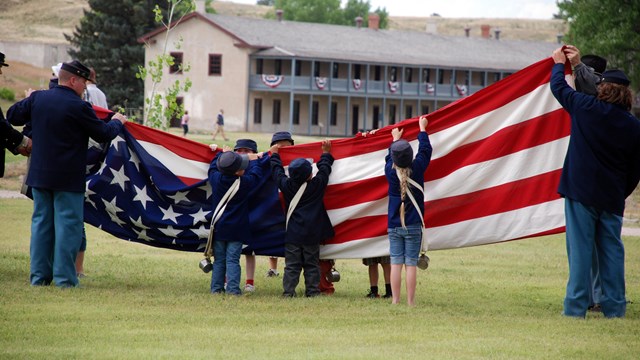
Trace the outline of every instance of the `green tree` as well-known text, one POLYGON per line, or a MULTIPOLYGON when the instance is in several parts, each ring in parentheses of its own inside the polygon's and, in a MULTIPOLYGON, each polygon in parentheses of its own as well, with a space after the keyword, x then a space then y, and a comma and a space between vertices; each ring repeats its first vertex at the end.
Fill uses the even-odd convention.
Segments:
MULTIPOLYGON (((175 59, 168 53, 167 49, 169 41, 169 34, 173 29, 170 25, 174 19, 174 15, 180 9, 186 9, 187 12, 191 12, 196 7, 192 0, 166 0, 169 5, 168 17, 168 21, 164 22, 162 10, 156 5, 154 10, 156 22, 164 27, 164 39, 162 43, 162 52, 154 59, 149 60, 147 66, 139 66, 139 71, 135 76, 140 79, 150 77, 152 81, 149 97, 145 98, 144 117, 144 124, 148 126, 165 130, 169 127, 171 119, 175 117, 181 117, 184 113, 184 106, 177 103, 177 98, 179 94, 188 92, 192 84, 191 80, 187 78, 182 82, 176 80, 170 85, 163 89, 159 89, 164 74, 167 69, 175 65, 175 59)), ((191 65, 182 63, 178 67, 181 72, 188 72, 191 65)), ((181 37, 174 45, 178 50, 183 43, 181 37)))
POLYGON ((342 13, 340 7, 340 0, 275 0, 275 8, 283 10, 283 18, 286 20, 315 23, 337 24, 341 24, 343 20, 342 13))
POLYGON ((559 16, 568 22, 569 30, 565 37, 565 43, 570 43, 577 46, 583 54, 596 54, 608 59, 608 69, 618 68, 623 69, 631 80, 631 86, 636 89, 640 89, 640 0, 558 0, 559 16))
MULTIPOLYGON (((363 18, 363 26, 367 26, 369 13, 371 12, 371 6, 369 0, 349 0, 343 10, 340 6, 341 0, 275 0, 274 5, 275 9, 279 9, 283 10, 283 18, 287 20, 304 22, 334 24, 340 25, 355 26, 355 18, 359 16, 363 18)), ((374 11, 380 16, 380 23, 379 27, 383 29, 388 27, 388 14, 385 8, 379 8, 374 11)), ((273 14, 268 14, 267 17, 273 18, 273 14)))
POLYGON ((157 5, 166 13, 168 2, 164 0, 88 0, 89 9, 84 11, 84 16, 72 35, 64 34, 66 38, 74 48, 69 52, 70 56, 79 60, 87 65, 95 68, 100 88, 106 93, 110 105, 117 105, 125 107, 141 107, 143 103, 143 82, 135 77, 139 67, 144 63, 144 47, 136 41, 142 35, 156 28, 155 16, 153 9, 157 5))

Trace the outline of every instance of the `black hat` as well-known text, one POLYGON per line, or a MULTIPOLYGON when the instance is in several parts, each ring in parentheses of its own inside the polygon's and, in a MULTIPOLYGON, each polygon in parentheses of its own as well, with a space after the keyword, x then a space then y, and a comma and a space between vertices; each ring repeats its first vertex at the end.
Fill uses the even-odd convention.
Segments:
POLYGON ((272 146, 277 142, 282 140, 286 140, 290 141, 293 146, 294 142, 291 133, 290 133, 286 131, 280 131, 282 132, 277 132, 273 134, 270 146, 272 146))
POLYGON ((67 63, 63 63, 60 70, 64 70, 73 74, 81 77, 87 80, 90 80, 90 72, 89 68, 88 68, 77 60, 73 60, 73 61, 67 63))
POLYGON ((247 169, 249 162, 249 157, 245 154, 238 154, 234 152, 226 151, 228 152, 224 152, 219 156, 216 164, 219 171, 226 175, 234 175, 237 171, 247 169))
POLYGON ((238 149, 245 148, 250 150, 254 153, 257 153, 257 144, 254 140, 248 139, 238 139, 234 147, 234 151, 237 151, 238 149))
POLYGON ((405 168, 409 167, 412 163, 413 159, 413 150, 409 142, 403 139, 401 139, 392 143, 390 148, 391 152, 391 157, 393 162, 397 167, 401 168, 405 168))
POLYGON ((6 67, 10 66, 6 63, 5 62, 5 56, 1 51, 0 53, 0 67, 3 66, 8 66, 6 67))
POLYGON ((306 181, 312 173, 312 168, 311 164, 307 159, 303 158, 295 158, 289 165, 289 175, 291 179, 297 183, 301 183, 306 181))
POLYGON ((623 71, 615 69, 613 70, 609 70, 605 71, 602 75, 602 82, 606 82, 618 84, 625 86, 629 86, 630 82, 630 81, 623 71))
POLYGON ((607 64, 607 60, 605 58, 595 55, 589 54, 581 57, 581 62, 586 65, 594 69, 594 71, 598 73, 598 74, 602 74, 606 69, 607 64))

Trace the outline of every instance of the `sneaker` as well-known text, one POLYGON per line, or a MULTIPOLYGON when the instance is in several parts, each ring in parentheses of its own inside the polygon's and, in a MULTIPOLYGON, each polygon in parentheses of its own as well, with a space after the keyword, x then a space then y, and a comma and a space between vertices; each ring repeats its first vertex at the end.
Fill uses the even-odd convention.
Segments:
POLYGON ((277 277, 279 276, 279 272, 277 270, 273 269, 269 269, 266 274, 267 277, 277 277))
POLYGON ((244 287, 244 292, 254 292, 255 290, 255 286, 250 284, 246 284, 244 287))
POLYGON ((368 298, 380 298, 380 295, 377 293, 373 293, 370 289, 368 293, 366 296, 368 298))
POLYGON ((387 293, 383 296, 381 297, 385 298, 392 298, 392 294, 391 293, 387 293))

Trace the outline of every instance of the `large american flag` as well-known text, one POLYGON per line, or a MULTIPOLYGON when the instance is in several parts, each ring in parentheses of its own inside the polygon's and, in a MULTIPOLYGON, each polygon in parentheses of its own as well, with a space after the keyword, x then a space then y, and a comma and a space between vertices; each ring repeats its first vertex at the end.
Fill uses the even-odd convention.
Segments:
MULTIPOLYGON (((555 233, 564 231, 563 203, 556 191, 568 143, 570 128, 569 117, 549 91, 550 70, 554 62, 549 58, 532 65, 476 93, 429 114, 428 131, 434 151, 431 163, 425 174, 425 221, 431 250, 456 248, 494 243, 555 233)), ((85 221, 122 239, 175 250, 201 251, 206 243, 212 211, 211 188, 207 181, 207 169, 215 154, 205 145, 133 123, 127 123, 122 133, 104 149, 94 147, 87 177, 85 221)), ((404 136, 417 150, 417 117, 381 129, 374 135, 332 140, 332 153, 335 159, 325 198, 325 204, 337 235, 321 247, 322 258, 361 258, 388 255, 387 224, 387 184, 384 174, 384 159, 391 141, 392 127, 404 127, 404 136)), ((251 216, 253 239, 242 239, 250 250, 260 255, 283 255, 284 216, 276 191, 266 189, 253 203, 251 216)), ((322 150, 319 142, 284 148, 280 152, 285 166, 296 157, 319 159, 322 150)), ((268 187, 270 182, 266 178, 262 186, 268 187)))

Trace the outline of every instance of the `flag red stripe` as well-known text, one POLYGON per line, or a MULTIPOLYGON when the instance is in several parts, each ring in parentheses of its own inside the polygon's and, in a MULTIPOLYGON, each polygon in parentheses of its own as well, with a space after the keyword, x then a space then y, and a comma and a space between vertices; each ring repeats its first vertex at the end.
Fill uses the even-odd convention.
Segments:
POLYGON ((562 170, 558 169, 544 174, 494 187, 485 189, 471 193, 425 202, 425 221, 428 227, 434 227, 446 225, 518 209, 558 199, 559 195, 556 192, 562 170))
MULTIPOLYGON (((548 173, 471 193, 432 201, 427 201, 425 207, 427 227, 435 227, 447 225, 510 211, 555 200, 560 197, 555 191, 562 170, 556 170, 548 173)), ((387 215, 369 216, 350 219, 334 226, 336 237, 328 243, 335 244, 348 242, 353 240, 380 236, 386 234, 387 228, 387 215)))
POLYGON ((444 177, 448 175, 462 167, 495 159, 543 144, 569 136, 570 132, 570 122, 563 108, 530 120, 504 128, 488 138, 458 147, 445 156, 432 160, 425 174, 425 181, 430 181, 444 177))
POLYGON ((160 145, 180 156, 186 159, 208 163, 214 158, 215 153, 211 151, 208 145, 197 142, 165 132, 147 127, 134 123, 128 121, 125 125, 128 132, 138 140, 160 145))

